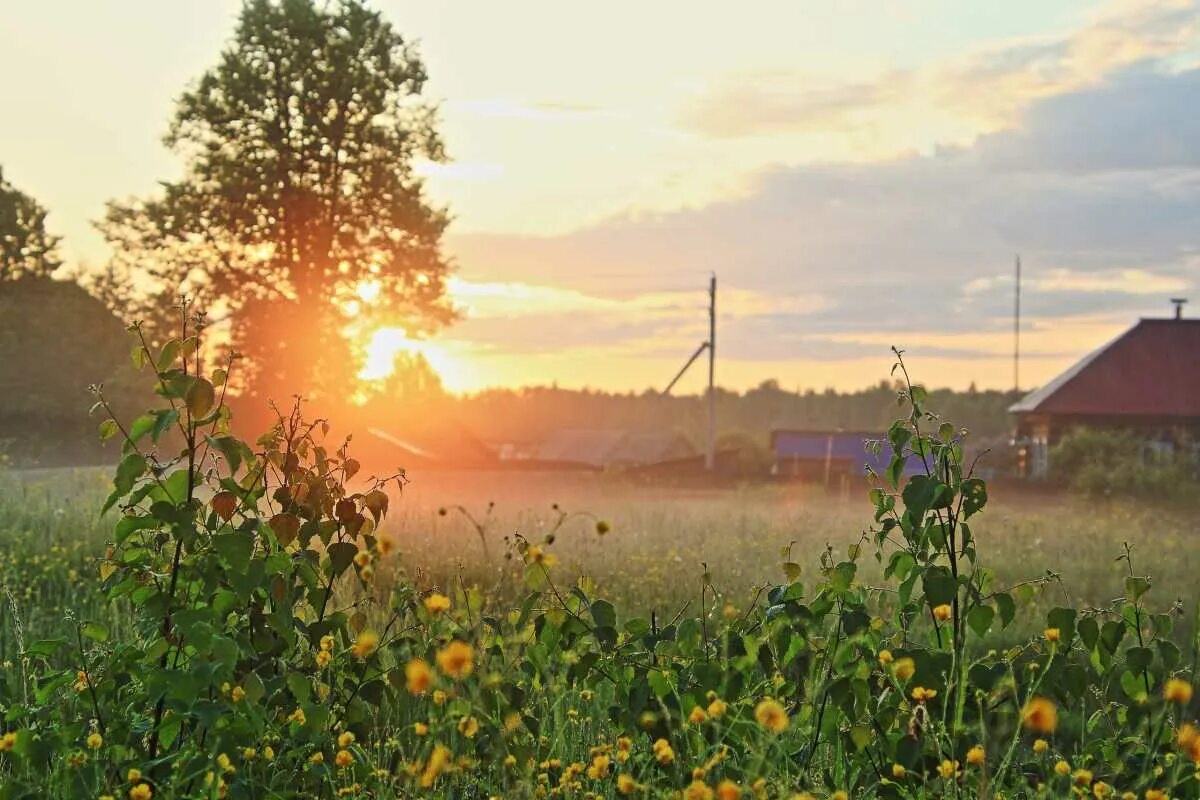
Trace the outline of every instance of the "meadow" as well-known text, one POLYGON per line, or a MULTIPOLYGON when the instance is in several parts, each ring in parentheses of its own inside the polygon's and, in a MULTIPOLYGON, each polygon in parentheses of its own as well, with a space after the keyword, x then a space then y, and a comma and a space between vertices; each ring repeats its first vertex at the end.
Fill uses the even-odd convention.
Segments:
MULTIPOLYGON (((555 543, 559 570, 570 584, 582 580, 614 600, 622 614, 672 614, 685 603, 697 604, 705 563, 713 585, 734 606, 746 606, 758 589, 786 579, 779 564, 791 560, 805 573, 818 574, 820 553, 830 548, 842 556, 873 523, 866 482, 844 497, 802 484, 760 484, 716 489, 643 486, 621 477, 587 472, 485 472, 430 471, 413 473, 380 531, 396 543, 398 555, 377 581, 386 589, 395 571, 447 592, 461 584, 511 591, 503 602, 519 601, 519 583, 500 579, 519 567, 506 558, 506 537, 540 538, 566 514, 555 543), (609 523, 610 531, 601 537, 594 530, 597 518, 609 523)), ((1045 587, 1031 587, 1025 601, 1038 616, 1056 605, 1100 608, 1121 594, 1128 569, 1118 558, 1130 544, 1138 572, 1151 576, 1159 604, 1179 603, 1187 612, 1182 624, 1190 630, 1200 558, 1193 512, 1118 499, 1099 503, 1065 492, 1046 492, 1011 486, 994 490, 987 516, 977 524, 976 535, 991 554, 998 581, 1009 586, 1054 571, 1060 578, 1045 587)), ((22 615, 47 634, 63 623, 62 611, 88 609, 105 616, 117 613, 80 576, 90 577, 110 535, 114 519, 96 514, 111 486, 110 467, 0 472, 0 544, 3 548, 3 584, 13 592, 22 615)), ((10 614, 1 616, 0 660, 13 658, 10 614)), ((862 576, 877 581, 881 568, 864 562, 862 576)))
MULTIPOLYGON (((964 461, 965 432, 935 416, 921 387, 908 384, 899 397, 909 411, 886 432, 894 454, 886 473, 841 496, 785 484, 707 490, 632 485, 617 473, 369 473, 325 421, 307 421, 299 402, 251 445, 234 436, 218 391, 226 374, 198 375, 195 338, 135 355, 136 365, 154 370, 165 405, 131 421, 102 417, 99 434, 121 453, 115 468, 11 472, 0 475, 0 798, 457 798, 638 797, 689 800, 1119 796, 1156 800, 1200 797, 1200 730, 1195 727, 1192 682, 1197 660, 1192 519, 1182 511, 988 486, 964 461), (904 479, 908 458, 925 468, 904 479)), ((96 409, 113 413, 100 392, 96 409)))

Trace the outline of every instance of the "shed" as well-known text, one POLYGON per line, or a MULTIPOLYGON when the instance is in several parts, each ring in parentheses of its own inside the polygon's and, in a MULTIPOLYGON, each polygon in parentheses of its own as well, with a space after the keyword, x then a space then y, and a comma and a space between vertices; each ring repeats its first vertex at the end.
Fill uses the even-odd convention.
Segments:
POLYGON ((1077 426, 1134 431, 1152 450, 1172 449, 1184 443, 1191 448, 1200 436, 1200 320, 1177 317, 1172 319, 1143 319, 1120 336, 1091 353, 1039 389, 1031 392, 1009 409, 1016 417, 1015 445, 1020 473, 1027 477, 1044 477, 1050 472, 1049 451, 1067 430, 1077 426))
POLYGON ((649 465, 688 457, 696 454, 696 450, 686 438, 675 432, 653 431, 636 431, 625 429, 561 429, 552 433, 537 446, 536 461, 566 465, 585 465, 596 468, 649 465))
MULTIPOLYGON (((802 430, 780 429, 771 432, 771 447, 774 458, 774 472, 776 477, 826 482, 833 477, 862 475, 868 467, 878 474, 884 473, 892 457, 892 451, 882 432, 832 430, 802 430), (867 445, 873 441, 881 441, 878 453, 867 445)), ((919 460, 910 458, 905 467, 905 474, 915 473, 921 466, 919 460)))

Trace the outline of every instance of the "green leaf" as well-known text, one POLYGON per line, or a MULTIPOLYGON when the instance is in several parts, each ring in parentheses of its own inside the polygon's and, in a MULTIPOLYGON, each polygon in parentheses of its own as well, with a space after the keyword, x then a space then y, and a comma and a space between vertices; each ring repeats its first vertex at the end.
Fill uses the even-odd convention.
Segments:
POLYGON ((339 575, 347 569, 353 561, 354 557, 358 552, 358 548, 353 542, 339 542, 330 545, 327 552, 330 558, 333 575, 339 575))
POLYGON ((179 418, 179 414, 177 410, 172 408, 157 412, 154 425, 152 432, 152 440, 157 444, 162 436, 179 418))
POLYGON ((1120 643, 1124 637, 1126 630, 1126 626, 1121 622, 1114 620, 1110 620, 1105 622, 1101 629, 1100 641, 1104 649, 1110 654, 1115 654, 1120 643))
POLYGON ((199 378, 193 382, 187 391, 184 399, 187 408, 194 420, 204 418, 209 412, 215 403, 216 397, 213 385, 207 379, 199 378))
POLYGON ((1130 647, 1126 652, 1126 663, 1130 669, 1137 672, 1141 672, 1147 670, 1153 662, 1153 651, 1147 647, 1130 647))
POLYGON ((853 583, 857 568, 856 563, 847 561, 839 563, 832 571, 830 575, 830 584, 832 589, 836 592, 843 593, 849 590, 853 583))
POLYGON ((136 418, 130 426, 126 446, 130 446, 137 443, 153 429, 155 421, 155 417, 149 414, 145 414, 136 418))
POLYGON ((659 670, 652 670, 647 673, 647 680, 651 689, 658 698, 663 698, 671 694, 673 690, 673 686, 665 671, 659 670))
POLYGON ((28 645, 25 652, 29 655, 46 657, 52 655, 67 644, 66 640, 61 638, 49 638, 35 641, 28 645))
POLYGON ((963 518, 967 519, 980 510, 986 505, 988 498, 986 483, 982 480, 977 478, 970 478, 963 481, 961 487, 962 496, 963 518))
POLYGON ((287 676, 286 681, 288 688, 298 702, 303 703, 307 701, 311 695, 311 684, 307 676, 298 672, 290 672, 287 676))
POLYGON ((1094 617, 1085 617, 1078 622, 1077 627, 1077 632, 1086 649, 1090 651, 1094 649, 1099 638, 1099 626, 1094 617))
POLYGON ((229 466, 230 473, 236 473, 240 467, 244 459, 248 460, 252 454, 244 443, 232 436, 206 436, 207 442, 222 454, 229 466))
POLYGON ((906 460, 907 457, 896 451, 893 455, 885 472, 885 477, 889 483, 894 488, 898 488, 900 483, 906 460))
POLYGON ((991 606, 985 605, 979 605, 972 608, 967 615, 967 622, 979 637, 983 637, 990 628, 993 620, 995 616, 995 612, 991 606))
POLYGON ((125 542, 131 534, 139 530, 157 528, 161 523, 152 516, 134 516, 128 515, 122 517, 116 524, 113 537, 118 544, 125 542))
POLYGON ((247 701, 252 704, 257 704, 265 695, 266 690, 263 682, 256 672, 249 672, 242 681, 242 688, 244 689, 247 701))
POLYGON ((953 577, 947 568, 939 566, 931 566, 925 570, 922 580, 926 599, 930 606, 934 606, 951 603, 956 593, 957 585, 953 577))
POLYGON ((108 640, 110 636, 110 632, 107 627, 97 622, 88 622, 83 625, 81 632, 83 636, 98 642, 104 642, 108 640))
POLYGON ((232 566, 239 569, 243 568, 249 562, 253 547, 253 543, 249 535, 241 533, 215 535, 212 540, 214 548, 221 557, 232 566))
POLYGON ((170 368, 179 357, 181 350, 182 344, 179 339, 172 339, 164 346, 157 361, 157 368, 159 372, 164 372, 170 368))
POLYGON ((1136 602, 1150 589, 1151 581, 1149 577, 1135 576, 1130 576, 1125 579, 1125 591, 1126 599, 1130 602, 1136 602))
POLYGON ((1075 631, 1075 625, 1076 613, 1075 609, 1059 607, 1051 610, 1047 615, 1047 627, 1059 629, 1061 638, 1064 643, 1068 642, 1073 638, 1075 631))
POLYGON ((613 604, 608 601, 600 599, 596 600, 591 603, 591 614, 596 626, 612 628, 616 626, 616 612, 613 604))
POLYGON ((110 439, 119 431, 119 427, 115 420, 110 418, 101 422, 99 426, 99 438, 103 441, 110 439))
POLYGON ((147 469, 147 464, 145 460, 140 454, 134 452, 126 455, 118 465, 113 482, 114 489, 106 501, 101 511, 102 515, 114 505, 116 501, 130 492, 136 481, 147 469))
POLYGON ((994 598, 1003 629, 1008 627, 1015 617, 1015 603, 1011 595, 1004 593, 999 593, 994 598))
POLYGON ((174 743, 180 732, 183 719, 182 715, 176 714, 172 714, 164 719, 159 727, 159 740, 164 749, 169 749, 174 743))

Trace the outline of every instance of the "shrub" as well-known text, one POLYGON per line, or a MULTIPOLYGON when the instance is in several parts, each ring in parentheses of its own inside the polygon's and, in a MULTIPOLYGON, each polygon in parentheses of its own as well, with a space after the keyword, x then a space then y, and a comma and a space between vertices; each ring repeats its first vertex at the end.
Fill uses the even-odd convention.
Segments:
POLYGON ((1051 451, 1049 458, 1054 473, 1062 477, 1072 489, 1097 497, 1128 497, 1182 501, 1194 499, 1197 486, 1195 463, 1185 454, 1176 451, 1169 454, 1143 453, 1143 441, 1131 432, 1078 427, 1068 432, 1051 451))

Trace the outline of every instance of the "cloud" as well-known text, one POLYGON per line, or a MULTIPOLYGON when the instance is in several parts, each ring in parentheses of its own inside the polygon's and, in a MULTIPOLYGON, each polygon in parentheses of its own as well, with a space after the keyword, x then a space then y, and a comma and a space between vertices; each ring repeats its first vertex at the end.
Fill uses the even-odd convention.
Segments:
POLYGON ((827 132, 831 127, 848 128, 865 124, 884 106, 898 101, 911 86, 913 76, 899 72, 871 82, 814 85, 814 78, 789 73, 762 73, 742 77, 715 88, 690 104, 680 113, 680 122, 684 128, 717 138, 732 138, 781 131, 827 132))
POLYGON ((1066 95, 1033 108, 1019 128, 984 137, 974 147, 980 157, 997 169, 1087 171, 1142 170, 1200 166, 1200 113, 1200 70, 1165 75, 1142 68, 1120 73, 1102 85, 1066 95))
POLYGON ((730 76, 725 82, 689 100, 677 118, 685 130, 716 138, 733 138, 785 133, 821 133, 884 130, 891 132, 931 127, 954 139, 1011 126, 1033 102, 1095 86, 1110 75, 1135 65, 1165 59, 1194 49, 1200 36, 1200 5, 1193 0, 1137 1, 1111 4, 1084 25, 1064 35, 1019 39, 994 44, 936 64, 884 72, 869 79, 841 82, 804 73, 784 70, 730 76))
POLYGON ((1140 314, 1167 315, 1167 297, 1200 291, 1200 168, 1182 149, 1196 123, 1165 131, 1169 121, 1196 107, 1200 70, 1153 74, 1140 66, 1117 74, 1100 86, 1035 102, 1021 128, 984 137, 974 145, 871 164, 827 164, 776 168, 760 175, 746 195, 695 209, 618 218, 562 236, 459 236, 452 244, 471 281, 510 281, 579 294, 553 297, 527 323, 486 315, 463 330, 518 349, 558 344, 685 351, 704 333, 703 290, 709 270, 719 274, 722 357, 748 362, 853 358, 886 351, 885 343, 916 343, 951 362, 998 357, 1010 345, 1013 254, 1023 255, 1028 347, 1045 359, 1078 355, 1117 332, 1140 314), (1069 159, 1071 141, 1079 142, 1082 152, 1069 159))
MULTIPOLYGON (((1133 268, 1082 273, 1068 269, 1056 268, 1050 269, 1028 281, 1023 281, 1023 288, 1035 292, 1110 293, 1130 295, 1154 295, 1162 297, 1168 294, 1186 291, 1191 283, 1183 277, 1159 275, 1143 269, 1133 268)), ((1007 286, 1010 291, 1014 282, 1011 276, 991 276, 970 281, 962 289, 967 295, 995 291, 1007 286)))

